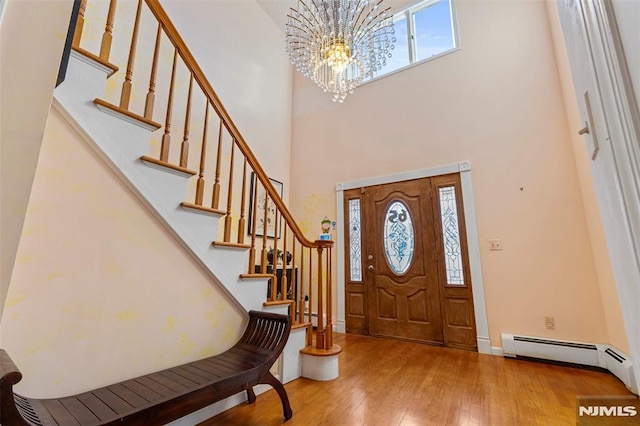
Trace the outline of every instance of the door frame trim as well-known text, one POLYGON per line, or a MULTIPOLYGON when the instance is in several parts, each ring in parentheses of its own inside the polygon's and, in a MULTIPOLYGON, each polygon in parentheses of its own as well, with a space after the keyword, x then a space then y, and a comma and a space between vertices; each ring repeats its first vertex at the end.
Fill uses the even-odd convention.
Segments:
POLYGON ((462 194, 467 235, 469 261, 472 281, 472 288, 475 316, 478 353, 491 354, 491 348, 487 316, 477 224, 471 176, 471 162, 466 160, 461 162, 395 174, 375 177, 354 181, 340 183, 336 184, 337 233, 337 332, 346 332, 345 311, 345 245, 344 190, 383 184, 394 183, 408 180, 425 178, 454 173, 460 173, 462 194))

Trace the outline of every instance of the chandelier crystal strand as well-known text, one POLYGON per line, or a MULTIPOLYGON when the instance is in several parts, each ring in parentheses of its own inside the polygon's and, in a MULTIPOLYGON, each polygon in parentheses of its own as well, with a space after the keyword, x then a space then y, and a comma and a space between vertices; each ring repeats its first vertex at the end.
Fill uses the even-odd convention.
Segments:
POLYGON ((392 18, 388 13, 391 8, 381 9, 382 0, 297 0, 297 8, 290 8, 286 28, 286 49, 292 62, 300 73, 309 78, 326 92, 332 93, 334 101, 342 102, 365 79, 386 65, 386 60, 391 57, 391 52, 394 48, 395 39, 392 18))

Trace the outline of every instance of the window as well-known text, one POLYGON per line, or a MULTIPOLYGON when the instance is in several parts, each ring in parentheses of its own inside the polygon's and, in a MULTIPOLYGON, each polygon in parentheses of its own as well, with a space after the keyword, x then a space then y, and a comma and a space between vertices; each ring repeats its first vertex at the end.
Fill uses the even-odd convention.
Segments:
POLYGON ((351 281, 362 281, 362 265, 361 258, 362 249, 361 234, 361 224, 360 199, 352 199, 348 201, 349 211, 349 239, 350 245, 349 249, 350 255, 350 277, 351 281))
POLYGON ((457 39, 454 25, 452 0, 424 0, 410 7, 397 12, 393 17, 396 42, 391 58, 387 59, 386 64, 368 80, 385 75, 414 64, 422 62, 457 48, 457 39))
POLYGON ((462 255, 456 197, 455 186, 439 187, 440 209, 445 260, 447 280, 447 285, 464 285, 464 277, 462 259, 462 255))
POLYGON ((415 241, 415 234, 411 215, 407 206, 401 200, 394 200, 388 207, 384 217, 383 230, 383 242, 387 261, 390 267, 395 274, 400 275, 406 273, 409 268, 413 256, 415 241))

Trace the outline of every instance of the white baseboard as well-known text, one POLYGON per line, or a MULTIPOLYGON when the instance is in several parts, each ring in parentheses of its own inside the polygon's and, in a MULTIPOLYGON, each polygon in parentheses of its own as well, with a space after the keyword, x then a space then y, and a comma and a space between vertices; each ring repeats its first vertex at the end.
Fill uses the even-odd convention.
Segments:
POLYGON ((491 354, 495 356, 504 356, 503 353, 503 349, 500 347, 491 347, 491 354))
POLYGON ((489 337, 481 336, 477 336, 477 344, 478 352, 484 354, 490 354, 492 353, 491 348, 491 343, 489 337))

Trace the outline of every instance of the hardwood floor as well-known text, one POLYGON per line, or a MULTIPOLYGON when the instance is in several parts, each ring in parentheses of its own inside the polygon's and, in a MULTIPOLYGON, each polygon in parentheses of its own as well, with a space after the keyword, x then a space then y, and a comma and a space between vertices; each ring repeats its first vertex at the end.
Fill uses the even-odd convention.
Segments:
MULTIPOLYGON (((576 395, 632 395, 618 379, 608 373, 528 361, 516 360, 453 349, 354 335, 335 334, 335 342, 344 348, 340 356, 340 377, 327 383, 301 378, 285 385, 294 412, 288 425, 489 425, 576 425, 576 395)), ((206 421, 200 425, 276 425, 284 422, 280 401, 275 391, 270 390, 258 397, 255 404, 243 404, 206 421)))

